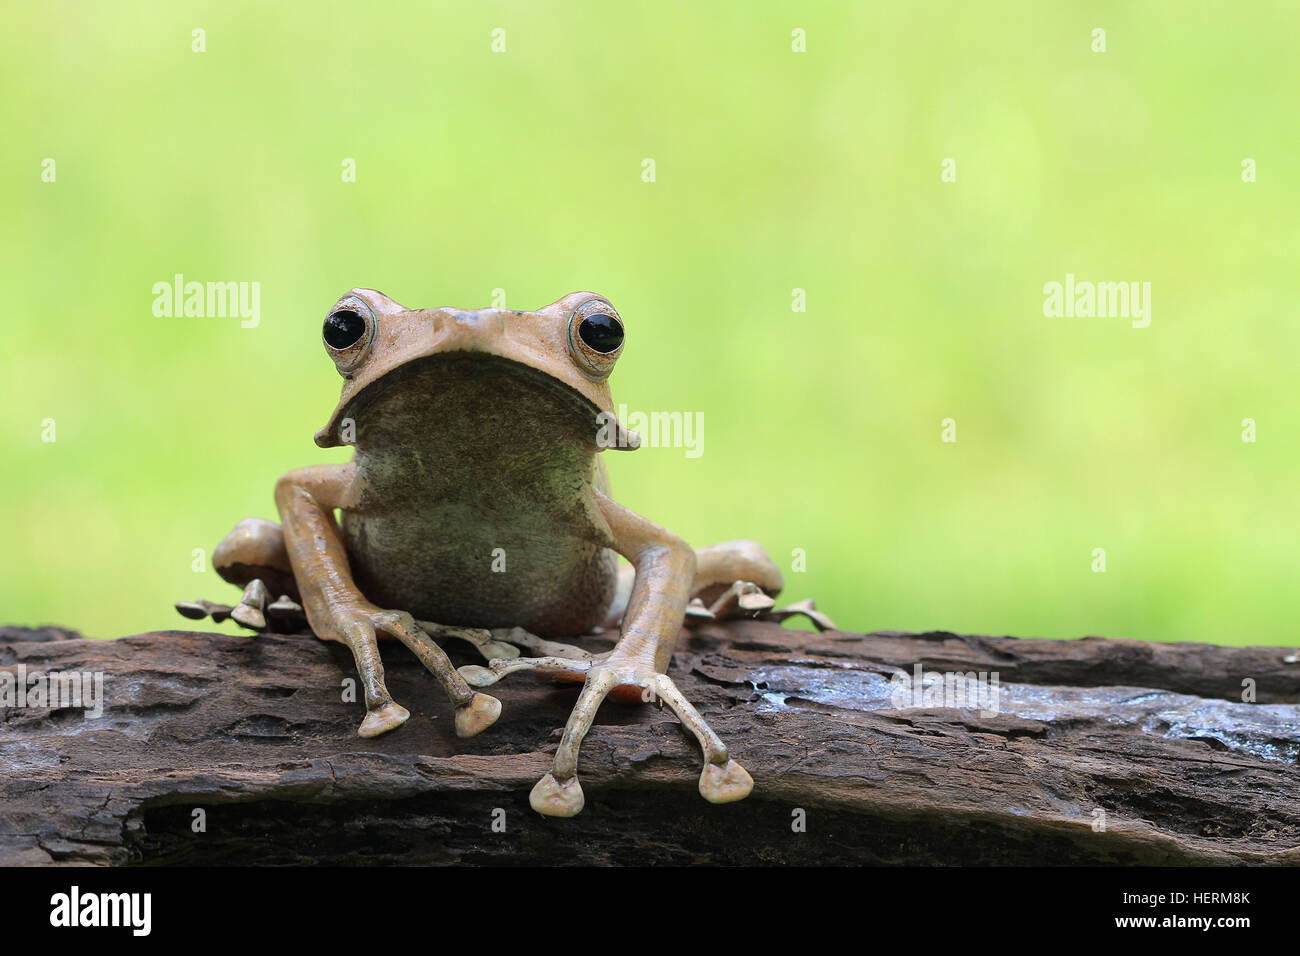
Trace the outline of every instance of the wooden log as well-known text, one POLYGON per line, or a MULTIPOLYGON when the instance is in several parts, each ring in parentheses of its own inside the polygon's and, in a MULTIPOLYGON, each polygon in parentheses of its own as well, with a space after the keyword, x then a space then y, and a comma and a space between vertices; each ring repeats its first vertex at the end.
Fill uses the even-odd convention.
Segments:
MULTIPOLYGON (((582 748, 583 813, 568 821, 540 817, 528 807, 528 792, 548 765, 577 689, 523 673, 495 685, 505 709, 498 724, 469 741, 454 737, 450 707, 430 675, 396 642, 383 645, 390 689, 413 717, 398 731, 368 741, 355 735, 363 707, 342 699, 343 684, 356 676, 347 649, 303 635, 243 637, 171 630, 95 642, 58 629, 0 629, 0 680, 50 673, 103 674, 103 713, 95 719, 76 707, 5 706, 0 724, 0 863, 449 864, 1300 864, 1300 668, 1294 648, 1240 648, 1088 638, 1064 641, 929 634, 808 632, 752 620, 705 627, 683 641, 670 673, 756 780, 750 799, 726 806, 709 805, 698 796, 699 750, 666 709, 607 703, 582 748), (998 697, 952 699, 957 689, 989 691, 996 677, 998 697), (976 682, 936 679, 934 672, 962 672, 976 682), (918 665, 928 685, 912 687, 918 665)), ((475 662, 469 646, 451 646, 457 664, 475 662)))

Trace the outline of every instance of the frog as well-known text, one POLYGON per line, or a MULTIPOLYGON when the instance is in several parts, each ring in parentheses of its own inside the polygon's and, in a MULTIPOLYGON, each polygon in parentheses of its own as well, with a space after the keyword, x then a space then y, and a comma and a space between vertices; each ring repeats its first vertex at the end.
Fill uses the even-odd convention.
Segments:
MULTIPOLYGON (((751 794, 753 779, 666 672, 685 625, 722 617, 771 613, 784 584, 781 570, 757 542, 741 539, 699 549, 613 498, 604 453, 638 450, 643 440, 619 422, 608 382, 625 346, 625 322, 607 297, 576 291, 538 310, 408 308, 375 289, 352 288, 327 311, 321 334, 324 351, 343 380, 341 396, 314 441, 321 448, 352 446, 347 463, 309 465, 282 475, 273 492, 281 522, 247 517, 213 551, 212 565, 223 579, 243 590, 237 606, 181 601, 175 607, 188 617, 230 618, 253 630, 291 630, 304 622, 317 638, 349 648, 363 689, 365 713, 356 732, 364 739, 395 731, 411 716, 386 687, 379 639, 395 639, 410 649, 446 692, 458 737, 471 738, 498 721, 502 702, 483 690, 510 674, 527 670, 582 684, 550 768, 529 793, 530 807, 545 816, 570 817, 583 810, 585 798, 578 776, 580 746, 604 700, 655 701, 668 707, 698 742, 704 759, 697 790, 710 803, 730 803, 751 794), (439 641, 464 640, 477 648, 485 663, 455 667, 439 641), (612 649, 596 653, 572 642, 602 631, 618 634, 612 649)), ((809 615, 819 627, 834 625, 808 601, 784 611, 809 615)))

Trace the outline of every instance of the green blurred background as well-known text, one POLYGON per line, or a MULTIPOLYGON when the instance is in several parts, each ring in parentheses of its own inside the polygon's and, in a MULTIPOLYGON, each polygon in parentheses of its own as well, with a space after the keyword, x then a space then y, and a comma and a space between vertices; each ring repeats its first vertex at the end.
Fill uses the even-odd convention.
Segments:
POLYGON ((578 288, 607 294, 628 323, 628 346, 611 383, 629 409, 704 411, 704 456, 664 448, 608 456, 616 497, 697 545, 743 536, 759 539, 788 571, 793 548, 806 551, 806 572, 787 574, 789 598, 812 596, 845 627, 1295 644, 1297 257, 1300 103, 1293 56, 1300 14, 1279 4, 971 3, 588 3, 49 3, 8 6, 0 51, 0 180, 3 329, 0 502, 0 623, 60 623, 99 637, 186 625, 170 607, 175 599, 234 600, 236 590, 190 564, 245 515, 274 517, 273 482, 287 469, 347 456, 312 444, 341 387, 318 334, 327 307, 352 285, 379 288, 410 307, 485 307, 500 287, 510 308, 534 309, 578 288), (1042 286, 1070 272, 1082 279, 1152 282, 1152 321, 1044 318, 1042 286), (152 286, 178 273, 194 280, 261 282, 261 326, 244 330, 236 318, 154 318, 152 286), (1242 419, 1257 420, 1258 442, 1242 442, 1242 419), (951 417, 959 441, 940 442, 940 421, 951 417), (806 30, 807 53, 791 52, 793 28, 806 30), (1258 182, 1242 183, 1245 157, 1258 162, 1258 182), (192 53, 192 29, 206 30, 206 53, 192 53), (956 159, 957 183, 940 181, 946 157, 956 159), (1107 572, 1093 573, 1093 548, 1106 549, 1107 572), (44 158, 56 160, 57 182, 41 182, 44 158), (343 159, 356 159, 356 183, 341 181, 343 159), (806 290, 807 312, 791 311, 794 288, 806 290), (645 157, 656 160, 656 182, 641 181, 645 157), (1091 50, 1096 27, 1106 29, 1106 53, 1091 50), (496 27, 505 29, 506 52, 490 51, 496 27), (43 420, 55 419, 57 441, 42 442, 43 420))

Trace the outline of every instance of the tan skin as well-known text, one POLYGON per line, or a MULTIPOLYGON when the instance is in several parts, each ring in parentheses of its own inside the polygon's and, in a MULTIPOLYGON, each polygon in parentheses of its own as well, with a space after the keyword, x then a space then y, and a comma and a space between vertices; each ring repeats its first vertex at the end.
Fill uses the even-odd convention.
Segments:
POLYGON ((496 722, 501 703, 476 689, 517 670, 532 669, 585 682, 548 773, 534 787, 529 802, 541 814, 572 817, 584 806, 577 774, 579 746, 605 696, 661 700, 699 740, 705 760, 699 792, 712 803, 740 800, 752 789, 752 780, 665 673, 692 596, 716 597, 721 590, 766 607, 783 582, 778 568, 756 544, 742 540, 695 551, 671 533, 611 499, 601 453, 640 443, 615 420, 607 378, 623 348, 622 321, 608 300, 589 292, 574 293, 537 311, 408 309, 374 290, 353 289, 328 312, 324 329, 325 348, 345 380, 339 406, 315 438, 320 446, 355 445, 353 462, 296 469, 278 480, 275 497, 283 525, 246 519, 219 545, 213 561, 222 576, 246 589, 234 618, 252 627, 266 627, 263 612, 299 605, 315 635, 350 647, 364 688, 366 712, 358 732, 365 738, 397 729, 410 716, 386 688, 377 637, 392 636, 410 648, 441 683, 453 705, 457 734, 470 737, 496 722), (489 666, 454 667, 430 634, 473 641, 489 666), (601 625, 620 627, 616 647, 599 655, 551 639, 580 636, 601 625), (268 607, 266 588, 286 596, 268 607), (523 658, 515 644, 537 654, 523 658))

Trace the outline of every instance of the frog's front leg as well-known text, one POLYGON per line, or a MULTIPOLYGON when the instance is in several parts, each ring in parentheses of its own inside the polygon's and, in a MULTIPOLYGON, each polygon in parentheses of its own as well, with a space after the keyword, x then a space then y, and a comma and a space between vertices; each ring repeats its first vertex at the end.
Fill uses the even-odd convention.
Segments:
MULTIPOLYGON (((696 553, 677 537, 595 491, 596 503, 612 533, 615 549, 629 559, 637 571, 618 642, 609 653, 583 662, 552 661, 556 670, 568 665, 586 673, 583 689, 563 732, 552 770, 537 783, 529 798, 534 809, 547 816, 572 816, 581 811, 584 801, 577 775, 579 748, 604 698, 616 688, 642 688, 667 705, 700 742, 706 763, 699 784, 700 793, 709 801, 719 803, 743 799, 752 790, 753 779, 728 753, 727 748, 665 673, 681 628, 696 573, 696 553)), ((524 662, 494 662, 503 673, 524 662)))
POLYGON ((494 723, 501 711, 499 700, 473 690, 456 671, 447 656, 405 611, 384 610, 368 602, 355 585, 332 509, 344 506, 355 473, 353 464, 308 467, 286 474, 277 484, 275 496, 282 520, 284 540, 308 622, 318 638, 345 643, 352 651, 363 687, 367 712, 357 734, 370 738, 398 727, 409 718, 409 712, 393 700, 386 686, 375 632, 388 633, 407 645, 442 684, 456 709, 455 725, 458 736, 470 737, 494 723))

